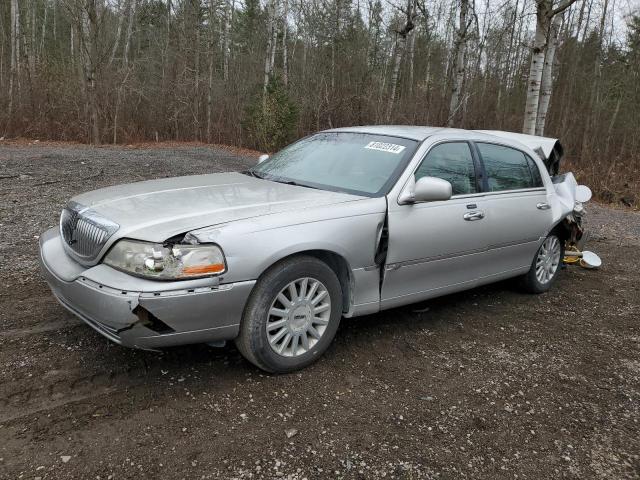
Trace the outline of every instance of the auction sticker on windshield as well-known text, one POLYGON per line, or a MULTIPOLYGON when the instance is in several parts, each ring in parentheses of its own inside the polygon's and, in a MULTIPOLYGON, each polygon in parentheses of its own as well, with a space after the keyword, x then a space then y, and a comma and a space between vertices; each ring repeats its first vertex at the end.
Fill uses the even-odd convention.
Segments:
POLYGON ((375 150, 382 151, 395 154, 400 154, 405 148, 405 146, 389 143, 379 142, 373 141, 369 143, 363 148, 375 150))

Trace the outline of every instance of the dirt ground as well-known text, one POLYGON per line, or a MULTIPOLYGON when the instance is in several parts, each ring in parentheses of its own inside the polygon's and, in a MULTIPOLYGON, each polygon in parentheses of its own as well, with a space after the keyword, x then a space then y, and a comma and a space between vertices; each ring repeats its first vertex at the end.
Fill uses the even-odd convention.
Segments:
POLYGON ((524 295, 510 281, 371 316, 343 321, 334 344, 320 362, 298 374, 267 376, 242 359, 232 344, 220 349, 201 346, 174 348, 161 353, 136 351, 112 345, 57 304, 37 271, 37 235, 55 224, 66 199, 81 191, 150 178, 240 169, 256 160, 224 150, 198 146, 154 148, 97 148, 57 144, 0 147, 0 478, 50 479, 197 478, 406 478, 581 478, 640 478, 640 295, 639 276, 640 214, 590 205, 591 249, 602 255, 604 266, 596 272, 568 266, 553 292, 538 296, 524 295))

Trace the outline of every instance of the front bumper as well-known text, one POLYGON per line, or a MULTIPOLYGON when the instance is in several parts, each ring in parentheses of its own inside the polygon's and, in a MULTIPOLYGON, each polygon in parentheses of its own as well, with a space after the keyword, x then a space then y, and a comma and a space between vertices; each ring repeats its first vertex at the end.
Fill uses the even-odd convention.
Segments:
POLYGON ((42 272, 54 295, 63 306, 113 342, 130 347, 149 349, 183 344, 202 343, 232 339, 237 336, 244 307, 255 281, 221 284, 214 278, 172 282, 161 282, 134 277, 102 264, 86 269, 66 255, 58 229, 47 230, 40 238, 40 262, 42 272))

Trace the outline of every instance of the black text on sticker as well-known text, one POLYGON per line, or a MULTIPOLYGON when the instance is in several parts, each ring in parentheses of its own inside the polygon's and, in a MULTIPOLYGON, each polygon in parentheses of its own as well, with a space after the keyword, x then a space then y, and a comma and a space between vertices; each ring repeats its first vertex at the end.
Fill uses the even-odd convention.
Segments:
POLYGON ((401 153, 405 148, 405 146, 389 143, 379 142, 373 141, 365 146, 365 148, 375 150, 387 152, 397 154, 401 153))

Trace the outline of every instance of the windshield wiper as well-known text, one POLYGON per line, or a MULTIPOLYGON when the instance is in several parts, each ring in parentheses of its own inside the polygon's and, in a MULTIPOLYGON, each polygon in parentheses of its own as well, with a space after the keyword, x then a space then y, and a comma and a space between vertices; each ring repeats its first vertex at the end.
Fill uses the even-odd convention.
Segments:
POLYGON ((317 187, 299 183, 291 180, 282 180, 272 179, 272 181, 283 184, 297 186, 314 189, 321 189, 317 187))
POLYGON ((257 178, 264 179, 264 176, 261 175, 254 171, 250 170, 246 170, 241 172, 243 174, 257 178))
POLYGON ((288 185, 298 186, 307 188, 316 189, 320 189, 320 188, 312 186, 306 184, 302 184, 292 180, 282 180, 275 178, 271 178, 273 177, 268 178, 264 175, 249 169, 241 172, 241 173, 250 176, 261 179, 267 179, 267 180, 288 185))

